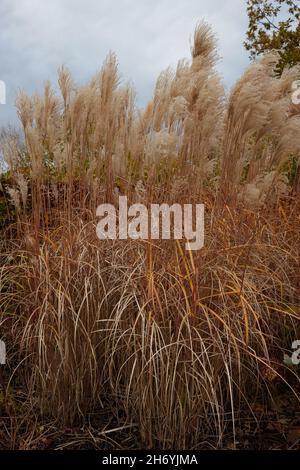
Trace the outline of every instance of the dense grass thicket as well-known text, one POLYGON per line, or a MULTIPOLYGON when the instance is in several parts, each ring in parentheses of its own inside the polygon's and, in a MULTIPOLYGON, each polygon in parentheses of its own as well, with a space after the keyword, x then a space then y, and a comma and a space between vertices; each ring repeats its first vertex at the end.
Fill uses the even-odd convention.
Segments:
POLYGON ((292 342, 300 337, 300 185, 299 168, 300 146, 300 106, 292 103, 292 83, 300 77, 300 67, 286 69, 280 78, 275 72, 278 56, 275 52, 252 64, 227 96, 215 68, 217 57, 214 35, 203 22, 196 29, 190 59, 180 61, 175 71, 168 69, 159 76, 152 99, 143 111, 137 108, 133 86, 120 84, 116 57, 110 53, 100 71, 84 86, 77 86, 65 66, 58 73, 59 95, 46 83, 43 96, 19 94, 16 105, 24 133, 23 139, 9 129, 1 134, 1 149, 9 169, 1 179, 1 199, 0 326, 7 345, 8 362, 1 379, 2 447, 35 448, 45 445, 45 432, 55 435, 54 429, 84 429, 82 437, 72 435, 70 447, 85 443, 96 447, 201 448, 238 447, 245 419, 251 420, 256 431, 280 395, 288 396, 290 406, 299 410, 299 369, 283 359, 292 353, 292 342), (205 203, 205 247, 199 251, 185 251, 184 241, 134 240, 99 241, 96 235, 96 208, 100 202, 116 203, 118 194, 126 194, 131 202, 205 203))

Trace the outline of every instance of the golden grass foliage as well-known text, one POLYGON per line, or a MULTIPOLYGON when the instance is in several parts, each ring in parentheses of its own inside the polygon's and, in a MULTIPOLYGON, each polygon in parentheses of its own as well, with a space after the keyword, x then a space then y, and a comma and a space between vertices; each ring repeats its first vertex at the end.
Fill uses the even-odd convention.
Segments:
POLYGON ((43 96, 18 95, 17 110, 24 130, 25 144, 21 145, 15 135, 7 134, 2 138, 2 149, 10 170, 11 186, 8 190, 16 208, 16 224, 9 229, 3 246, 0 275, 1 295, 1 327, 6 328, 12 349, 20 355, 30 406, 45 417, 66 423, 82 422, 93 411, 106 408, 114 415, 119 426, 136 426, 143 446, 166 448, 198 448, 204 440, 222 448, 226 432, 234 441, 243 409, 255 417, 255 402, 272 399, 278 381, 297 398, 298 372, 283 365, 283 355, 300 336, 299 319, 299 235, 300 231, 299 204, 300 107, 291 103, 292 82, 299 77, 299 68, 287 69, 279 79, 273 72, 279 57, 273 53, 252 64, 227 97, 215 68, 217 58, 215 40, 208 25, 202 23, 196 28, 190 61, 179 61, 176 71, 166 70, 158 78, 152 99, 144 111, 135 105, 135 93, 130 85, 121 86, 115 55, 109 54, 100 72, 85 86, 77 86, 64 66, 59 71, 59 96, 46 84, 43 96), (206 206, 205 248, 198 252, 187 252, 179 241, 98 241, 95 231, 95 209, 100 202, 114 200, 116 187, 132 201, 155 202, 204 202, 206 206))

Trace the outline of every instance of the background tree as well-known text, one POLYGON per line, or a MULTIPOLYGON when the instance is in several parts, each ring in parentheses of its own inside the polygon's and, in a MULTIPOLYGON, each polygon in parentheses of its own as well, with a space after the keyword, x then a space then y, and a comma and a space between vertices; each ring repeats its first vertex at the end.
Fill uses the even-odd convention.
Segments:
POLYGON ((299 0, 247 0, 247 10, 249 18, 249 25, 247 33, 247 39, 244 44, 246 49, 250 51, 250 57, 254 58, 258 55, 271 50, 279 50, 281 58, 278 67, 278 71, 280 74, 285 66, 292 66, 300 62, 300 4, 299 0))

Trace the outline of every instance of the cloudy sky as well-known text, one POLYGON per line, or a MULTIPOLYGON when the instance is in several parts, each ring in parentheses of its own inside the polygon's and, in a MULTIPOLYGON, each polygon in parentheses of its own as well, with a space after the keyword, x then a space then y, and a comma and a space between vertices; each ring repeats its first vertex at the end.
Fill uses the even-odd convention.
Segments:
POLYGON ((242 46, 247 28, 246 0, 74 0, 0 0, 0 79, 6 83, 7 93, 7 105, 0 105, 0 126, 9 122, 16 123, 16 117, 13 105, 17 89, 24 89, 30 93, 41 90, 46 79, 56 83, 57 68, 63 63, 69 67, 75 80, 80 83, 90 78, 100 67, 109 50, 114 51, 117 55, 123 81, 130 80, 135 84, 139 105, 143 107, 151 96, 156 78, 160 71, 171 65, 175 66, 179 58, 189 57, 190 41, 195 26, 199 20, 204 19, 211 24, 218 38, 221 61, 218 67, 224 79, 225 85, 229 88, 240 75, 248 63, 248 55, 242 46))

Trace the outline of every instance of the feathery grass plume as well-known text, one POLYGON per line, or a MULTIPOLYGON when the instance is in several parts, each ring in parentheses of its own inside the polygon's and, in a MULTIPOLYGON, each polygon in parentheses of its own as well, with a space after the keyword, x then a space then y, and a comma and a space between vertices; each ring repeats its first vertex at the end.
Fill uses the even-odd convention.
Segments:
POLYGON ((212 32, 210 25, 202 21, 196 28, 194 34, 194 39, 193 44, 191 48, 191 52, 193 60, 194 61, 198 59, 202 61, 204 60, 206 64, 210 67, 214 66, 216 61, 216 56, 215 52, 216 46, 216 42, 214 34, 212 32))
POLYGON ((255 181, 268 172, 277 171, 278 177, 283 166, 293 153, 298 159, 300 146, 299 135, 298 131, 300 110, 293 105, 291 97, 292 84, 299 73, 299 68, 295 67, 284 72, 280 79, 274 72, 278 59, 278 54, 273 53, 265 56, 259 61, 252 64, 234 88, 229 98, 224 129, 222 168, 222 181, 227 192, 229 182, 237 188, 244 178, 249 185, 255 185, 255 181))
POLYGON ((15 174, 26 166, 26 156, 20 133, 14 129, 8 126, 9 127, 1 129, 0 136, 0 150, 5 166, 7 165, 9 171, 13 176, 15 174))
POLYGON ((247 162, 245 158, 244 148, 247 143, 247 138, 252 138, 254 145, 265 134, 261 132, 266 126, 271 103, 274 80, 276 81, 274 70, 278 58, 276 54, 269 54, 259 61, 252 64, 245 73, 243 77, 237 82, 230 95, 228 102, 225 122, 222 165, 222 177, 226 182, 230 181, 237 184, 240 180, 244 166, 247 162))
POLYGON ((26 130, 27 126, 28 125, 32 125, 34 117, 34 112, 32 99, 26 95, 25 91, 20 91, 16 99, 16 107, 18 116, 22 124, 24 130, 26 130))
POLYGON ((148 123, 147 154, 152 154, 148 146, 149 139, 153 141, 152 134, 158 131, 159 135, 170 135, 172 153, 168 156, 168 150, 161 156, 166 158, 174 157, 173 144, 175 148, 175 154, 184 163, 193 163, 199 168, 200 184, 205 180, 206 174, 207 162, 216 155, 221 129, 221 118, 223 114, 224 91, 219 77, 214 68, 217 60, 216 45, 214 37, 208 25, 201 22, 196 28, 192 50, 192 62, 180 61, 175 74, 169 69, 162 73, 157 82, 153 99, 146 111, 148 123))
MULTIPOLYGON (((59 71, 59 85, 62 97, 55 96, 49 82, 45 83, 44 95, 29 98, 22 92, 17 99, 17 108, 24 130, 32 177, 38 179, 40 183, 54 176, 65 181, 68 188, 67 195, 62 202, 67 207, 70 215, 70 210, 73 190, 78 189, 78 179, 82 179, 79 186, 86 188, 80 190, 83 198, 82 190, 89 191, 89 186, 94 184, 87 180, 92 176, 107 181, 107 193, 109 194, 113 185, 113 178, 118 175, 126 176, 127 168, 131 147, 135 146, 136 123, 135 100, 135 92, 129 84, 119 87, 119 76, 116 58, 111 52, 106 59, 100 72, 86 85, 79 87, 75 85, 68 70, 63 66, 59 71)), ((34 196, 37 202, 38 211, 40 214, 43 202, 34 196)))
POLYGON ((64 111, 66 114, 70 102, 71 94, 74 88, 74 83, 69 70, 64 65, 59 68, 58 73, 58 82, 61 93, 63 98, 64 107, 64 111))
POLYGON ((50 161, 52 157, 53 148, 57 141, 58 136, 57 135, 60 123, 60 118, 61 104, 58 98, 54 94, 49 81, 46 81, 44 89, 44 95, 40 96, 36 95, 34 98, 34 120, 36 129, 39 136, 39 139, 43 146, 45 154, 45 158, 50 161))

